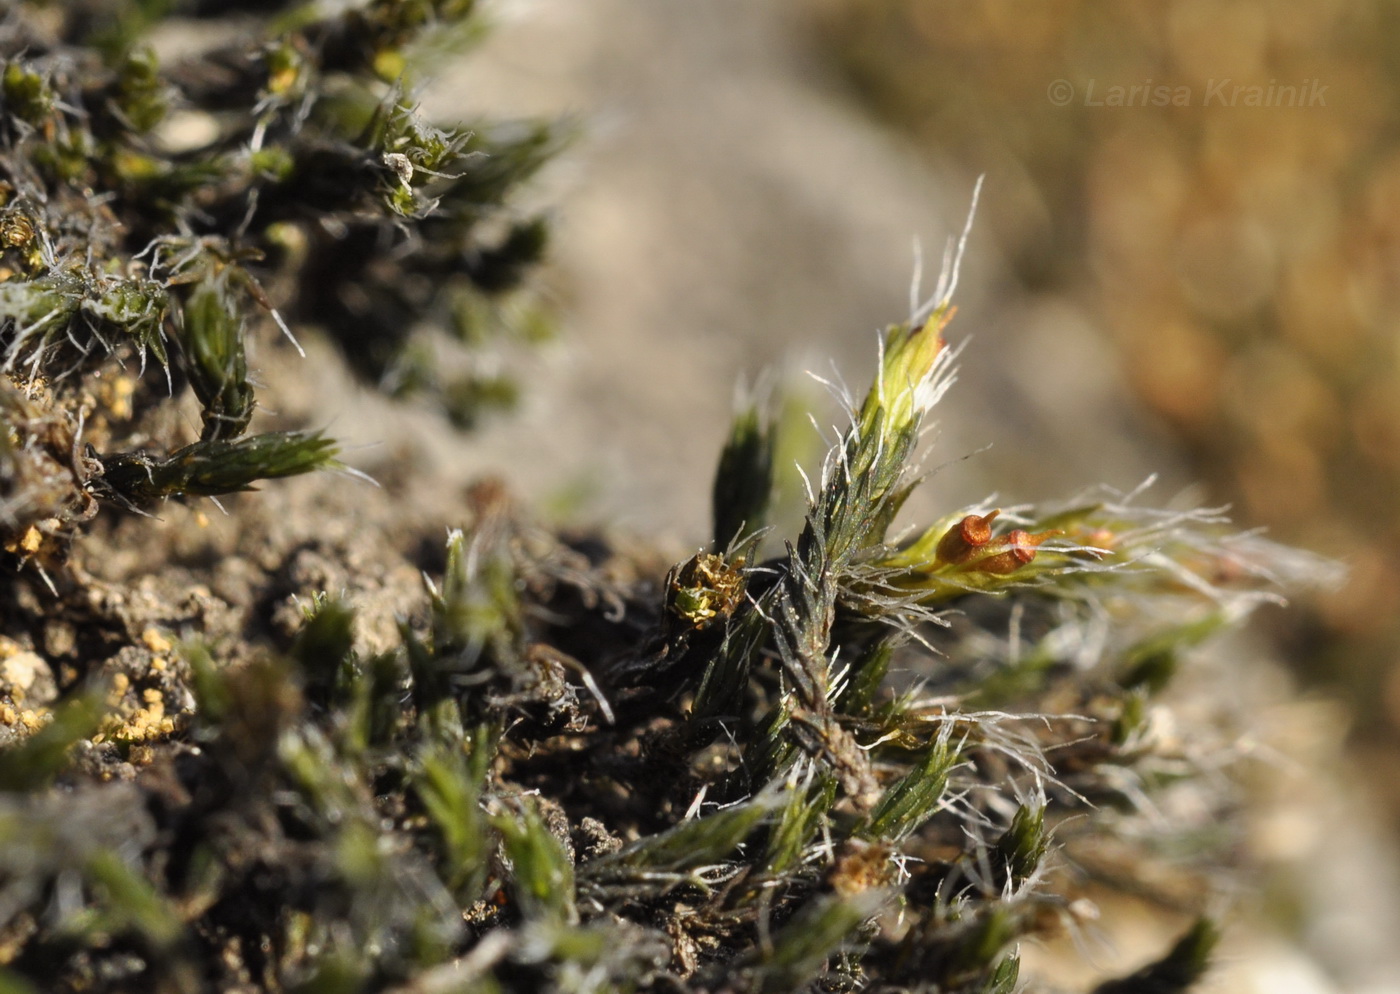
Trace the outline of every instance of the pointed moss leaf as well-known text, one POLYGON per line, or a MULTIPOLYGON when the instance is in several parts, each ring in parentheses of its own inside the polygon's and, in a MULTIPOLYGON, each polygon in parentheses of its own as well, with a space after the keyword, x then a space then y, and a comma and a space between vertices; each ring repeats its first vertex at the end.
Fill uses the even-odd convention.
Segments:
POLYGON ((712 490, 713 543, 716 551, 722 551, 738 538, 761 530, 765 523, 773 486, 774 436, 771 426, 764 422, 757 407, 752 405, 736 416, 718 464, 712 490))
POLYGON ((231 291, 228 276, 205 278, 197 284, 184 304, 181 338, 192 388, 203 406, 204 441, 237 437, 246 429, 252 417, 254 405, 253 389, 248 380, 241 302, 231 291))
POLYGON ((32 125, 40 124, 52 112, 56 95, 41 73, 30 69, 19 59, 7 60, 0 78, 0 93, 4 98, 4 102, 16 117, 32 125))
POLYGON ((939 971, 949 988, 965 982, 971 977, 981 976, 985 980, 989 980, 996 975, 1003 954, 1020 933, 1021 925, 1016 914, 1002 904, 993 904, 971 917, 955 923, 937 936, 934 946, 938 953, 939 971))
POLYGON ((462 149, 466 153, 455 161, 455 174, 444 197, 480 205, 500 203, 512 187, 532 175, 549 160, 570 136, 554 123, 519 122, 510 124, 476 124, 462 149))
POLYGON ((757 606, 742 608, 731 617, 721 646, 707 664, 692 706, 692 718, 697 721, 733 712, 738 706, 748 685, 750 669, 762 649, 769 630, 767 616, 776 598, 775 590, 764 596, 757 606))
POLYGON ((752 738, 745 748, 744 763, 741 772, 748 783, 761 784, 771 781, 788 768, 797 752, 797 747, 793 742, 789 733, 792 714, 792 705, 790 697, 784 697, 772 706, 761 722, 752 738))
POLYGON ((798 543, 799 556, 808 569, 820 575, 823 571, 814 569, 825 559, 827 569, 839 571, 846 568, 859 551, 882 544, 889 521, 887 503, 897 491, 909 457, 917 440, 917 431, 907 428, 886 438, 883 431, 884 414, 876 411, 872 432, 866 433, 853 429, 844 442, 831 452, 823 472, 825 480, 816 502, 809 511, 806 527, 798 543))
POLYGON ((889 326, 884 337, 880 368, 861 408, 859 424, 862 434, 889 438, 910 428, 917 428, 923 417, 939 398, 947 380, 946 371, 950 355, 941 333, 954 313, 944 302, 923 324, 909 323, 889 326))
POLYGON ((945 726, 944 732, 931 742, 915 766, 902 778, 886 790, 860 833, 864 837, 873 841, 905 838, 937 811, 947 786, 949 773, 959 760, 958 751, 949 744, 949 726, 945 726))
POLYGON ((436 655, 430 645, 421 639, 404 620, 399 626, 411 683, 410 691, 416 709, 422 714, 429 711, 439 703, 449 698, 451 691, 448 675, 438 663, 436 655))
POLYGON ((191 673, 191 688, 195 702, 195 718, 197 725, 207 730, 215 730, 228 713, 233 703, 233 695, 224 672, 215 663, 206 646, 198 643, 186 644, 183 653, 191 673))
POLYGON ((3 372, 23 371, 34 374, 56 344, 66 336, 76 313, 84 300, 85 282, 78 274, 51 272, 33 280, 0 282, 0 337, 4 351, 3 372))
POLYGON ((367 881, 376 877, 381 870, 382 856, 375 846, 373 837, 361 824, 361 802, 358 779, 354 771, 339 761, 329 741, 315 727, 304 727, 299 734, 286 734, 277 742, 277 758, 298 794, 298 801, 310 819, 323 826, 327 834, 335 834, 338 840, 337 862, 341 872, 351 879, 367 881), (336 833, 330 827, 344 825, 343 829, 336 833))
POLYGON ((86 865, 87 874, 99 889, 110 926, 135 930, 157 949, 167 949, 177 943, 183 934, 184 926, 175 907, 153 887, 149 881, 110 850, 101 850, 91 856, 86 865))
POLYGON ((1205 975, 1209 967, 1212 954, 1221 937, 1218 927, 1209 918, 1199 918, 1164 957, 1125 977, 1108 981, 1095 988, 1093 994, 1183 994, 1205 975))
POLYGON ((170 298, 164 287, 156 281, 112 279, 100 281, 97 291, 82 302, 82 309, 85 314, 101 322, 103 326, 117 330, 134 340, 143 364, 148 349, 163 368, 169 364, 164 335, 165 320, 170 308, 170 298))
POLYGON ((830 957, 849 941, 860 924, 874 915, 890 896, 885 890, 876 889, 848 897, 829 895, 813 899, 797 912, 773 937, 770 951, 763 955, 754 973, 754 989, 774 994, 798 990, 820 973, 830 957))
POLYGON ((603 879, 613 876, 627 876, 629 870, 683 871, 720 862, 731 856, 739 845, 781 805, 781 793, 770 790, 751 799, 705 816, 686 820, 668 830, 641 838, 620 850, 583 866, 580 871, 589 877, 603 879))
POLYGON ((838 710, 846 714, 863 715, 869 711, 888 671, 897 643, 904 641, 904 636, 897 632, 889 636, 872 641, 863 651, 851 668, 846 688, 836 699, 835 704, 838 710))
POLYGON ((481 790, 491 749, 487 731, 479 728, 474 734, 470 754, 440 745, 429 746, 424 750, 411 777, 411 783, 437 834, 440 854, 444 862, 441 873, 447 886, 464 901, 477 900, 485 883, 485 875, 493 843, 486 829, 487 819, 480 806, 481 790))
POLYGON ((784 801, 776 822, 771 828, 762 866, 768 874, 780 875, 800 865, 808 847, 825 822, 826 816, 837 796, 837 781, 833 776, 824 773, 813 777, 810 783, 789 785, 781 792, 784 801))
POLYGON ((218 496, 250 490, 257 481, 287 477, 336 467, 337 444, 318 432, 267 432, 234 440, 197 441, 162 459, 139 452, 104 456, 102 483, 109 493, 134 505, 169 496, 218 496))
POLYGON ((1014 994, 1018 987, 1020 959, 1017 953, 1013 951, 1000 960, 991 972, 982 988, 982 994, 1014 994))
POLYGON ((116 91, 116 104, 136 132, 149 132, 159 124, 168 110, 168 94, 159 73, 159 63, 155 53, 149 46, 137 46, 128 52, 120 65, 116 91))
POLYGON ((491 530, 482 528, 467 535, 455 528, 449 535, 447 546, 447 562, 440 591, 432 591, 433 650, 436 656, 458 669, 471 669, 485 650, 492 649, 497 658, 510 654, 517 644, 523 630, 515 568, 507 550, 491 530))
POLYGON ((387 652, 373 655, 354 668, 348 695, 350 700, 346 716, 345 751, 362 754, 366 749, 387 744, 407 719, 401 699, 407 679, 404 659, 399 653, 387 652))
POLYGON ((543 917, 566 922, 577 921, 573 866, 561 842, 553 836, 532 804, 522 803, 517 809, 506 808, 492 815, 490 821, 501 837, 504 850, 512 865, 508 880, 512 894, 527 918, 543 917))
POLYGON ((1022 805, 1017 810, 1010 825, 997 841, 991 855, 994 872, 1001 873, 1013 892, 1034 874, 1047 850, 1049 842, 1044 823, 1044 806, 1033 807, 1022 805))
POLYGON ((353 649, 355 612, 341 600, 325 597, 314 606, 292 645, 291 656, 298 666, 303 676, 304 689, 309 700, 323 706, 329 705, 342 682, 342 671, 353 649))

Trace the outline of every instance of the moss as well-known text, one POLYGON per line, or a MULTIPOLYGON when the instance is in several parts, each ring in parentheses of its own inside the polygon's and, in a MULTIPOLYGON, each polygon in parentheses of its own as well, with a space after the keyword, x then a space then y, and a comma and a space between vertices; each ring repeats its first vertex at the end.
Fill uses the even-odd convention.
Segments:
MULTIPOLYGON (((161 65, 135 44, 159 5, 127 4, 125 22, 101 5, 25 6, 0 29, 7 99, 0 135, 5 185, 0 331, 8 380, 0 390, 0 530, 19 577, 0 595, 7 645, 52 669, 54 696, 0 754, 0 869, 6 882, 0 984, 56 991, 847 990, 1012 991, 1018 982, 1017 942, 1050 934, 1084 890, 1058 852, 1061 829, 1128 850, 1120 887, 1149 891, 1152 853, 1172 837, 1203 839, 1202 825, 1149 818, 1147 794, 1186 782, 1207 814, 1224 805, 1219 786, 1146 732, 1146 705, 1204 637, 1268 599, 1268 578, 1296 559, 1255 537, 1232 539, 1218 512, 1145 510, 1133 496, 1093 490, 1058 508, 953 508, 904 541, 890 527, 916 483, 915 450, 927 416, 951 382, 948 287, 881 338, 876 376, 821 465, 791 535, 769 534, 783 399, 742 408, 717 461, 711 546, 667 570, 654 555, 540 527, 499 482, 478 482, 444 521, 403 498, 274 483, 220 536, 170 501, 236 493, 337 466, 335 442, 315 428, 262 428, 251 346, 292 367, 301 361, 288 323, 321 325, 359 372, 395 393, 430 392, 459 423, 504 393, 495 381, 451 381, 415 352, 408 328, 437 321, 469 349, 509 313, 548 241, 542 221, 510 217, 509 195, 557 146, 548 126, 437 128, 379 77, 398 72, 415 37, 471 13, 471 3, 374 0, 330 13, 301 6, 195 64, 161 65), (155 138, 177 104, 207 115, 216 137, 176 154, 155 138)), ((1108 989, 1183 989, 1203 972, 1215 932, 1203 923, 1154 965, 1108 989)))

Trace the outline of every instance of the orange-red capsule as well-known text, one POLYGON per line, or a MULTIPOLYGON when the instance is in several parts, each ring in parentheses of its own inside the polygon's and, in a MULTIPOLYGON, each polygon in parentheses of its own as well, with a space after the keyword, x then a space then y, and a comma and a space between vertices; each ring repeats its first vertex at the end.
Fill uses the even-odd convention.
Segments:
POLYGON ((956 564, 964 563, 973 558, 992 538, 992 522, 999 515, 999 510, 994 510, 985 516, 974 514, 965 517, 946 532, 940 540, 936 548, 936 558, 939 563, 956 564))
POLYGON ((1020 528, 1010 532, 999 540, 999 544, 1004 546, 1003 550, 988 556, 973 564, 972 568, 982 572, 1003 575, 1011 573, 1033 561, 1036 557, 1038 545, 1059 532, 1053 530, 1032 535, 1020 528))

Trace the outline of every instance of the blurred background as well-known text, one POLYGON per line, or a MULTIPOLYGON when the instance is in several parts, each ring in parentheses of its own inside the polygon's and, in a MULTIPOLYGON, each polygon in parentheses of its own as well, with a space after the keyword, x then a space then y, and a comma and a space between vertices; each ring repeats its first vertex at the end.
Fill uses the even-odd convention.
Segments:
MULTIPOLYGON (((818 402, 824 391, 795 374, 807 368, 860 389, 872 369, 877 329, 905 317, 921 239, 925 288, 934 284, 945 238, 961 229, 977 175, 987 177, 949 336, 963 343, 960 381, 943 405, 922 506, 946 510, 998 492, 1006 502, 1062 499, 1097 481, 1128 489, 1157 472, 1152 500, 1231 504, 1236 522, 1347 563, 1346 585, 1267 613, 1250 651, 1285 661, 1281 676, 1220 688, 1220 694, 1256 694, 1271 744, 1303 771, 1260 788, 1255 858, 1293 866, 1262 897, 1283 939, 1248 953, 1257 968, 1241 991, 1397 991, 1394 839, 1400 835, 1400 75, 1400 5, 1379 0, 965 0, 956 4, 926 0, 518 0, 492 4, 497 26, 468 61, 446 64, 422 99, 432 116, 573 115, 580 137, 536 191, 558 214, 548 293, 564 327, 557 347, 524 363, 524 410, 463 442, 429 432, 400 434, 456 475, 502 472, 533 499, 690 549, 705 540, 709 477, 739 383, 790 381, 818 402)), ((333 430, 350 440, 383 438, 385 420, 415 416, 332 390, 333 430)))

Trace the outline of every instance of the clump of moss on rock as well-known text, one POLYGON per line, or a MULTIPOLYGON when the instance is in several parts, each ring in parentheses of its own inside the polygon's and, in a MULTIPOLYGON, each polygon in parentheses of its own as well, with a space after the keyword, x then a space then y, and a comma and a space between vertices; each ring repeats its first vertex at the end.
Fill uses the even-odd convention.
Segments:
MULTIPOLYGON (((404 59, 424 35, 471 27, 474 4, 466 0, 373 3, 336 10, 296 5, 263 30, 163 67, 135 27, 158 5, 14 4, 0 27, 0 370, 7 374, 0 395, 9 429, 0 444, 0 526, 7 551, 46 570, 76 529, 105 502, 143 511, 165 497, 218 495, 248 489, 254 482, 334 466, 335 446, 317 432, 250 432, 258 409, 250 351, 260 345, 279 363, 299 349, 286 321, 319 327, 338 343, 355 370, 390 392, 434 396, 463 424, 513 393, 496 374, 445 374, 423 358, 425 325, 470 342, 521 320, 520 284, 547 244, 545 221, 509 207, 509 192, 533 173, 559 143, 554 128, 526 123, 437 128, 422 119, 402 89, 404 59), (167 401, 189 392, 198 403, 199 430, 192 434, 167 401), (276 325, 287 339, 278 351, 266 332, 276 325)), ((203 25, 195 3, 183 31, 192 38, 228 36, 226 24, 203 25)))
POLYGON ((1168 902, 1199 917, 1157 961, 1099 990, 1185 991, 1204 973, 1218 931, 1204 913, 1230 799, 1197 743, 1161 732, 1162 696, 1194 644, 1238 621, 1308 563, 1253 536, 1231 536, 1216 511, 1144 509, 1139 495, 1093 489, 1056 508, 969 506, 896 539, 890 526, 918 480, 916 445, 953 376, 946 339, 952 280, 881 338, 877 373, 810 485, 802 529, 785 537, 767 531, 777 427, 763 408, 741 410, 717 462, 711 544, 680 564, 537 525, 497 482, 481 481, 443 512, 415 510, 403 480, 357 498, 311 480, 282 482, 233 510, 237 527, 220 540, 135 513, 335 465, 334 444, 315 431, 260 430, 248 346, 260 336, 267 361, 298 362, 290 327, 315 323, 344 345, 348 364, 390 390, 464 395, 414 358, 411 326, 484 313, 518 287, 545 244, 539 218, 514 219, 506 198, 554 146, 548 127, 439 129, 420 121, 394 82, 422 31, 471 23, 470 2, 375 0, 325 13, 314 5, 281 12, 278 31, 163 68, 138 41, 148 5, 19 6, 0 26, 5 106, 0 129, 0 341, 4 354, 0 524, 14 578, 0 601, 0 882, 0 988, 19 991, 551 991, 892 990, 1007 993, 1018 987, 1018 942, 1081 929, 1092 917, 1091 886, 1163 891, 1156 852, 1187 839, 1197 870, 1175 869, 1168 902), (197 426, 176 416, 184 395, 197 404, 197 426))

